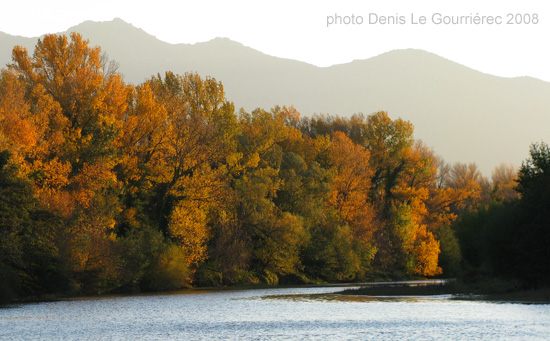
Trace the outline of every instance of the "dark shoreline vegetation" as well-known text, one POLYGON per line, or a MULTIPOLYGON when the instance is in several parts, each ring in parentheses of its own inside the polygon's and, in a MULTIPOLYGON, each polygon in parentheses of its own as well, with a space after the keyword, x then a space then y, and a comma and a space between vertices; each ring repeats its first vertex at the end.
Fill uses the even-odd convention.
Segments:
POLYGON ((392 118, 385 112, 347 117, 324 115, 303 118, 294 108, 280 107, 244 112, 227 99, 221 81, 191 73, 157 75, 139 85, 124 84, 115 64, 78 34, 67 36, 48 35, 39 41, 32 56, 22 47, 13 48, 13 61, 0 75, 0 302, 108 293, 153 292, 195 287, 223 287, 243 285, 290 285, 456 277, 469 288, 494 282, 493 291, 513 291, 544 288, 550 279, 550 150, 543 142, 531 146, 530 157, 519 170, 506 164, 497 167, 488 181, 473 164, 448 164, 414 136, 411 122, 392 118))

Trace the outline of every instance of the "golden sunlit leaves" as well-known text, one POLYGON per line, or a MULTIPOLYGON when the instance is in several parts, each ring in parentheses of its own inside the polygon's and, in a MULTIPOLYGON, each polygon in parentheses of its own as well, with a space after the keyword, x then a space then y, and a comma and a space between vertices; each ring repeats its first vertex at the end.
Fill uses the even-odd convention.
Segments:
POLYGON ((327 203, 330 206, 335 208, 342 219, 351 225, 355 237, 367 242, 372 238, 373 229, 372 220, 375 216, 369 196, 371 185, 371 180, 373 173, 369 161, 369 152, 359 145, 355 144, 342 132, 336 132, 332 134, 332 149, 329 159, 332 165, 331 171, 333 175, 332 180, 332 191, 330 199, 327 203))
POLYGON ((505 201, 510 201, 516 199, 520 197, 519 193, 515 189, 518 184, 518 173, 519 169, 511 164, 506 164, 502 163, 493 170, 492 177, 492 181, 494 188, 493 192, 493 196, 498 200, 505 201))
POLYGON ((170 233, 182 246, 183 252, 188 265, 195 264, 205 259, 206 255, 206 242, 209 236, 209 231, 206 222, 206 212, 199 201, 185 200, 179 202, 174 208, 170 216, 170 221, 168 226, 170 233))
POLYGON ((122 119, 127 109, 130 88, 123 83, 119 75, 104 76, 101 70, 100 47, 91 47, 79 34, 72 34, 70 38, 65 36, 47 35, 39 40, 33 55, 29 56, 25 49, 16 46, 13 52, 13 63, 2 74, 1 88, 10 88, 10 96, 0 95, 0 117, 6 117, 4 109, 9 110, 9 120, 0 121, 2 130, 11 129, 11 138, 19 147, 19 158, 20 168, 33 183, 36 195, 44 207, 64 218, 69 232, 61 248, 67 249, 74 261, 72 270, 76 272, 101 271, 105 279, 113 276, 113 259, 108 255, 112 242, 105 233, 115 227, 113 204, 106 205, 113 200, 112 191, 117 187, 117 180, 113 170, 118 161, 117 151, 112 144, 122 128, 122 119), (7 101, 18 95, 19 112, 7 101), (22 140, 16 136, 26 136, 22 140))
POLYGON ((38 137, 38 133, 35 128, 31 114, 30 105, 25 98, 25 89, 14 75, 6 71, 2 71, 0 87, 0 133, 12 152, 28 153, 35 147, 38 137))
POLYGON ((435 276, 441 274, 442 270, 438 265, 438 257, 440 253, 440 247, 439 243, 431 232, 427 231, 426 226, 422 225, 417 228, 413 252, 415 265, 414 268, 414 273, 421 276, 435 276))

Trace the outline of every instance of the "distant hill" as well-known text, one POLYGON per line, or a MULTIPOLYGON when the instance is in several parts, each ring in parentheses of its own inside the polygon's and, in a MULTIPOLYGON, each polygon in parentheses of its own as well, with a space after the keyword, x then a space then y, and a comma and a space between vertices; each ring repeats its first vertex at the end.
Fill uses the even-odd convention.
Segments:
MULTIPOLYGON (((107 22, 85 22, 61 33, 79 32, 94 45, 98 45, 120 64, 119 70, 129 83, 139 83, 155 74, 170 71, 177 73, 194 71, 204 76, 211 76, 223 82, 228 98, 247 110, 262 107, 268 109, 275 105, 292 105, 303 114, 326 113, 348 116, 359 111, 368 114, 381 110, 387 110, 392 118, 402 117, 415 125, 415 137, 421 139, 449 162, 476 162, 488 177, 493 167, 502 162, 519 164, 528 157, 529 144, 542 140, 550 143, 550 83, 529 77, 505 78, 482 73, 425 51, 412 49, 392 51, 369 59, 323 68, 297 61, 273 57, 225 38, 217 38, 203 43, 191 44, 169 44, 119 19, 107 22)), ((13 45, 21 45, 31 49, 39 38, 24 38, 0 33, 0 66, 10 62, 13 45)))

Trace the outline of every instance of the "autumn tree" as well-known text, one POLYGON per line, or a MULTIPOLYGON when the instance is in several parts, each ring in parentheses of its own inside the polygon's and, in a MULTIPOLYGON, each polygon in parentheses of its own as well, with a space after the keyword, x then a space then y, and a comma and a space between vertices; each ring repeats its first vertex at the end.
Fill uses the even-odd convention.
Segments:
POLYGON ((494 199, 504 201, 508 201, 515 200, 519 198, 519 193, 515 189, 517 185, 518 175, 519 171, 517 167, 512 164, 507 164, 503 163, 493 169, 491 178, 492 190, 491 194, 494 199))
POLYGON ((231 215, 226 206, 231 204, 232 193, 229 184, 231 174, 241 169, 240 154, 236 150, 238 127, 232 103, 226 100, 222 84, 211 78, 203 79, 195 73, 181 76, 168 72, 165 77, 157 76, 137 87, 123 125, 123 134, 118 141, 124 153, 124 159, 119 168, 121 176, 126 183, 124 221, 120 227, 124 230, 133 229, 141 225, 156 225, 168 237, 179 246, 189 267, 195 267, 207 258, 207 242, 220 231, 212 231, 211 226, 219 228, 226 226, 231 215))
MULTIPOLYGON (((283 165, 284 156, 291 157, 292 154, 286 154, 284 149, 291 148, 302 134, 290 125, 297 117, 297 112, 277 107, 270 112, 258 109, 251 113, 241 112, 239 119, 241 127, 239 138, 239 152, 242 156, 238 172, 235 174, 232 187, 238 201, 233 207, 235 220, 232 222, 238 226, 231 234, 220 235, 219 245, 225 245, 226 249, 217 249, 220 255, 232 250, 232 245, 242 245, 246 251, 234 255, 240 257, 233 260, 235 266, 247 264, 245 268, 255 277, 270 283, 277 283, 281 276, 300 273, 301 265, 299 255, 300 247, 303 243, 306 234, 303 221, 289 202, 277 202, 277 197, 284 185, 279 173, 283 165), (230 244, 226 238, 234 239, 230 244)), ((295 188, 286 187, 284 191, 290 195, 295 188)))
MULTIPOLYGON (((371 173, 367 183, 370 189, 368 200, 369 204, 374 210, 374 218, 379 227, 374 234, 376 249, 374 268, 383 273, 390 273, 394 264, 403 264, 405 258, 415 256, 418 263, 407 270, 401 265, 401 273, 412 273, 414 268, 417 274, 434 275, 440 272, 437 264, 440 245, 449 253, 442 256, 448 260, 448 264, 456 264, 456 239, 448 228, 444 228, 446 232, 439 233, 441 229, 457 218, 458 208, 464 206, 469 199, 474 204, 474 198, 481 197, 481 193, 487 193, 487 182, 479 175, 475 182, 451 183, 450 179, 458 178, 460 170, 456 171, 447 165, 422 143, 413 139, 413 125, 400 119, 392 120, 384 111, 367 116, 358 113, 347 119, 325 115, 318 115, 304 121, 300 126, 304 133, 321 141, 323 134, 345 134, 355 145, 363 147, 369 154, 368 162, 371 173), (414 249, 410 249, 406 252, 397 252, 395 248, 400 249, 402 240, 395 236, 395 216, 399 214, 400 207, 407 207, 408 217, 413 221, 408 225, 416 232, 411 234, 413 242, 409 243, 414 249), (436 235, 445 235, 445 244, 436 243, 436 235)), ((325 164, 329 164, 328 157, 324 156, 325 164)))
POLYGON ((366 117, 365 130, 365 145, 370 153, 370 162, 374 172, 372 179, 372 188, 371 195, 374 200, 379 203, 381 212, 383 216, 387 216, 391 208, 393 196, 392 190, 398 185, 400 176, 407 165, 407 155, 413 143, 413 126, 409 122, 399 119, 395 120, 391 120, 386 112, 380 112, 366 117))
POLYGON ((373 204, 369 197, 373 173, 369 161, 369 151, 362 146, 354 143, 343 132, 334 132, 332 136, 332 148, 330 160, 332 166, 329 171, 332 175, 331 184, 332 192, 327 204, 335 209, 342 221, 349 225, 355 250, 361 262, 358 274, 368 269, 376 251, 373 238, 377 223, 374 221, 375 215, 373 204))
POLYGON ((70 250, 70 262, 72 270, 88 280, 90 275, 97 278, 99 287, 106 285, 101 278, 110 277, 114 267, 108 251, 111 243, 108 231, 115 225, 116 205, 116 178, 113 169, 118 160, 118 152, 113 143, 121 129, 122 119, 126 109, 128 91, 119 74, 103 75, 99 47, 93 47, 77 33, 70 36, 47 35, 39 41, 31 57, 23 47, 15 47, 13 51, 13 62, 3 74, 7 86, 18 89, 14 95, 25 97, 18 100, 29 110, 19 112, 16 116, 27 123, 26 129, 33 141, 21 141, 20 146, 30 145, 35 147, 20 156, 21 168, 32 181, 43 205, 63 216, 71 232, 65 236, 66 248, 70 250))

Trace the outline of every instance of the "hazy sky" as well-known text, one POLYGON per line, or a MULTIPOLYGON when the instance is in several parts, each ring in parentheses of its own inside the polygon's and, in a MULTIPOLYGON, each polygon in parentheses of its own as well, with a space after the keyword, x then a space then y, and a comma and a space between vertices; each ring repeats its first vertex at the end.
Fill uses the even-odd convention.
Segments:
POLYGON ((302 1, 296 0, 240 1, 171 1, 167 0, 141 1, 94 0, 90 1, 66 0, 41 0, 21 1, 10 0, 1 4, 0 19, 0 32, 31 37, 63 31, 86 20, 105 21, 118 17, 169 43, 196 43, 218 37, 226 37, 271 55, 300 60, 320 66, 327 66, 371 57, 394 49, 415 48, 423 49, 484 72, 507 77, 527 75, 550 81, 550 52, 548 34, 550 30, 550 5, 547 0, 461 1, 394 1, 302 1), (337 15, 341 24, 327 26, 327 22, 337 15), (462 23, 436 24, 440 20, 461 20, 462 23), (426 24, 419 24, 421 15, 426 18, 426 24), (485 23, 471 23, 481 19, 485 23), (383 16, 388 23, 382 24, 383 16), (487 18, 477 18, 476 14, 487 18))

